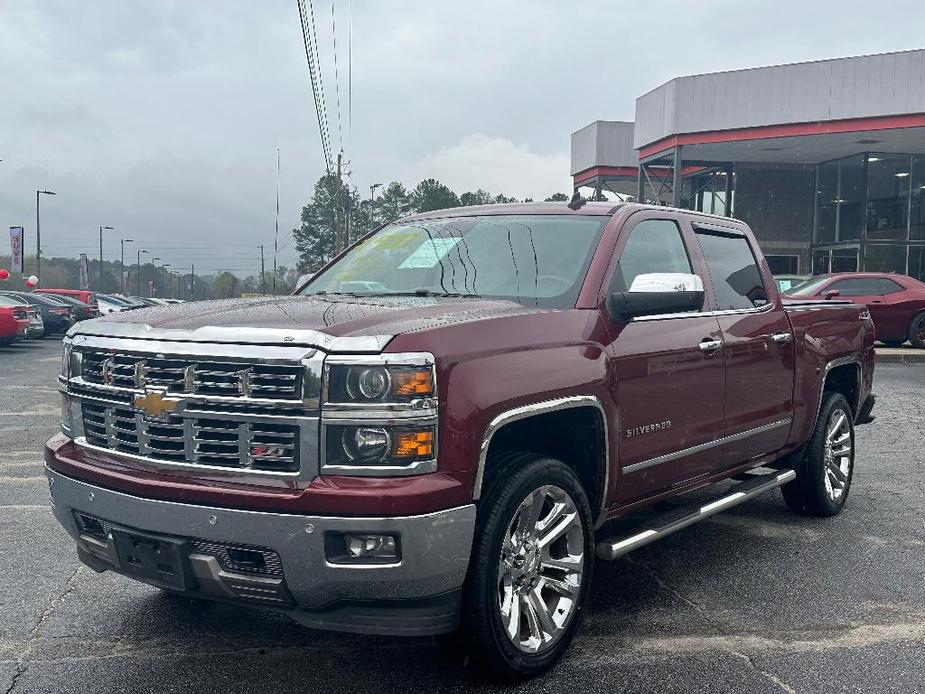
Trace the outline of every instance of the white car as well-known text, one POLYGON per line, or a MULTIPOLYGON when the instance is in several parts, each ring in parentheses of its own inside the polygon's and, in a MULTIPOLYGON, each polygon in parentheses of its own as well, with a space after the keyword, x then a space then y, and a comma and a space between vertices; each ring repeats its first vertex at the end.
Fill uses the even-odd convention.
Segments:
POLYGON ((104 315, 116 312, 120 312, 126 310, 126 306, 115 302, 105 298, 101 295, 97 295, 97 301, 99 308, 100 315, 104 315))

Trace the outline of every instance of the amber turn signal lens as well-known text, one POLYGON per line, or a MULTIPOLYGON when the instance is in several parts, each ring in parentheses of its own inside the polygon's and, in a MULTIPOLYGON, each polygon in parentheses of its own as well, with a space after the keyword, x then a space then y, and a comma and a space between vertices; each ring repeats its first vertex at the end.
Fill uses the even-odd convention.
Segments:
POLYGON ((397 395, 406 396, 429 396, 433 395, 433 381, 431 369, 416 369, 414 370, 392 371, 393 392, 397 395))
POLYGON ((414 458, 423 459, 432 457, 433 453, 434 435, 432 430, 427 430, 423 431, 409 431, 403 432, 393 435, 394 446, 393 453, 393 457, 404 458, 414 458))

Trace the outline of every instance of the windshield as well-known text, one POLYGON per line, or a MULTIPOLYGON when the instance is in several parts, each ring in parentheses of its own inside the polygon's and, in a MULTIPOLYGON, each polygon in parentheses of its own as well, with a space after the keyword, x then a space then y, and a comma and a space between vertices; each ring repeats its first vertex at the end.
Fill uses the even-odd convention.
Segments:
POLYGON ((807 296, 815 294, 829 279, 828 277, 823 277, 810 280, 796 286, 785 292, 791 296, 807 296))
POLYGON ((585 272, 597 243, 606 218, 557 215, 537 216, 495 216, 449 218, 391 225, 365 240, 334 265, 312 279, 301 290, 301 294, 347 294, 363 296, 414 295, 462 295, 510 299, 529 306, 570 308, 574 306, 585 272))

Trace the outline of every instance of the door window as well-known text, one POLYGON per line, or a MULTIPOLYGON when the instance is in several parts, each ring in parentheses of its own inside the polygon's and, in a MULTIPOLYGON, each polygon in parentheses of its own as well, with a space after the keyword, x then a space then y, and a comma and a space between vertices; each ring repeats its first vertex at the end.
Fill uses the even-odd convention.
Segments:
POLYGON ((689 257, 682 238, 680 229, 676 223, 670 220, 648 219, 640 222, 633 228, 621 255, 611 286, 611 292, 623 292, 630 291, 635 279, 641 275, 667 273, 694 274, 689 257))
POLYGON ((710 230, 696 229, 697 237, 701 247, 714 285, 718 310, 754 309, 766 305, 768 301, 768 294, 763 282, 754 254, 746 237, 736 234, 727 234, 710 230))
POLYGON ((885 293, 881 279, 877 278, 855 278, 836 281, 827 290, 838 290, 840 296, 868 296, 881 295, 885 293))

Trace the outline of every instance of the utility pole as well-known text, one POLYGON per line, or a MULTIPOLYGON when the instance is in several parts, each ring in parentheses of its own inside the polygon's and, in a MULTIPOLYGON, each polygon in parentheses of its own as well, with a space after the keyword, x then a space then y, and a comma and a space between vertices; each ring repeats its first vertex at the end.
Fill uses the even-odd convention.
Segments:
POLYGON ((382 183, 375 183, 370 185, 370 229, 375 228, 375 202, 374 198, 375 190, 383 185, 382 183))
POLYGON ((190 299, 195 301, 195 266, 191 264, 190 283, 190 299))
MULTIPOLYGON (((264 247, 263 243, 260 245, 261 261, 261 281, 260 285, 261 289, 261 295, 266 295, 265 270, 264 247)), ((275 284, 275 271, 274 273, 274 286, 275 284)), ((274 287, 274 296, 275 294, 275 285, 274 287)))
MULTIPOLYGON (((280 181, 280 154, 279 147, 277 147, 276 196, 276 213, 275 228, 274 245, 273 268, 273 282, 272 280, 273 295, 275 296, 277 292, 277 266, 278 244, 279 216, 279 203, 280 181)), ((262 272, 262 283, 263 281, 263 270, 262 272)), ((263 268, 263 259, 262 266, 263 268)))
POLYGON ((335 203, 336 207, 335 224, 335 255, 339 254, 344 248, 343 227, 342 184, 342 157, 343 153, 339 152, 337 157, 336 182, 336 190, 335 203))

